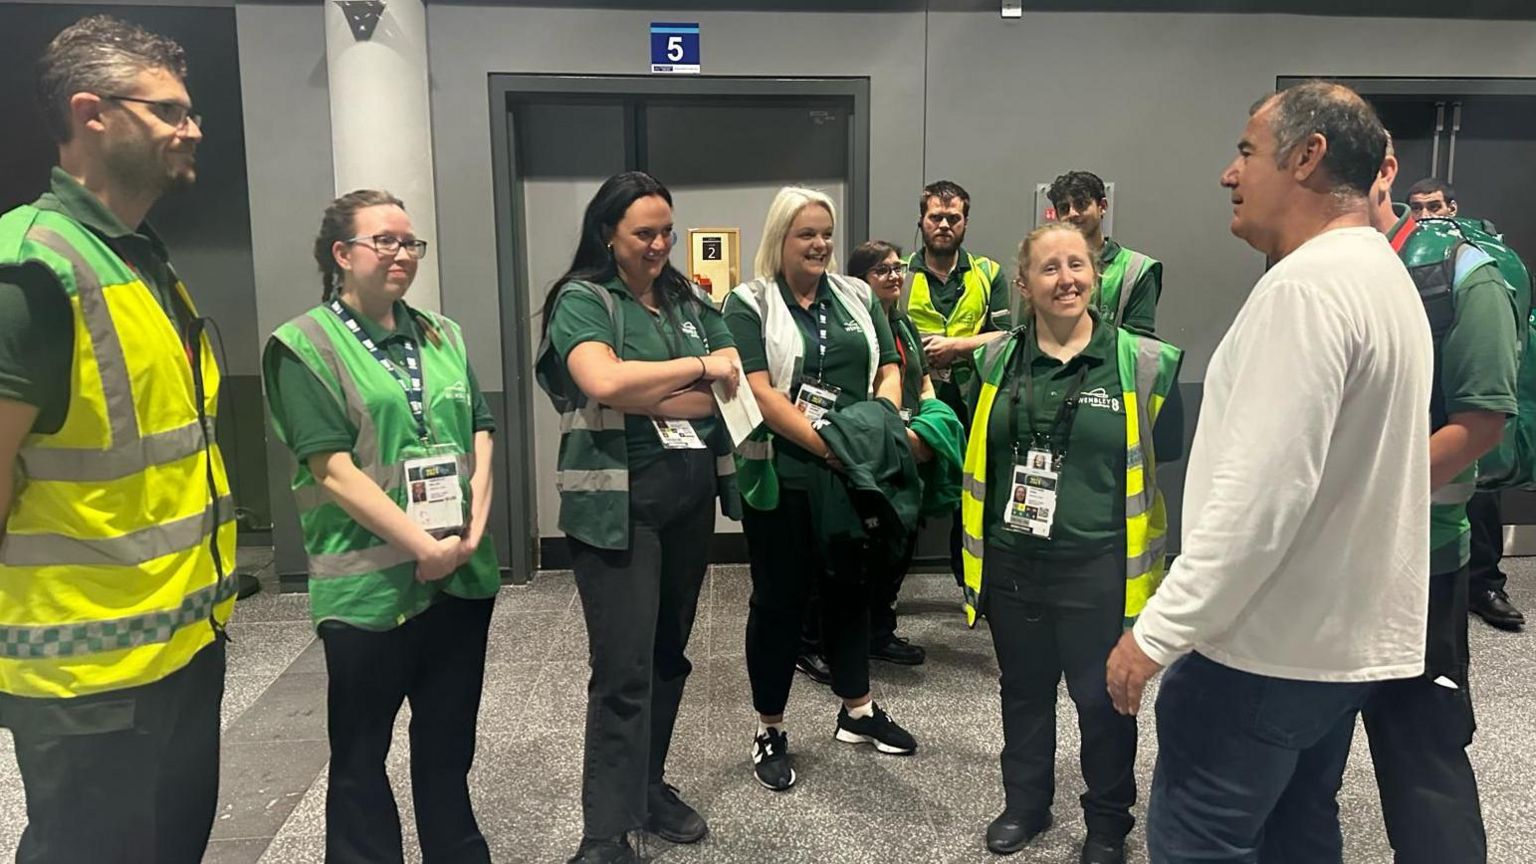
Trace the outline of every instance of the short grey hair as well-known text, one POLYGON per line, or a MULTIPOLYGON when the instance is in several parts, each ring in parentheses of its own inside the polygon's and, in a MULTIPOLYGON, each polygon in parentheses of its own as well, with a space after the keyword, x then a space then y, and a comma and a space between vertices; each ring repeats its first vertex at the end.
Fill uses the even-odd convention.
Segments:
POLYGON ((1328 147, 1321 166, 1333 184, 1331 192, 1343 198, 1368 195, 1385 157, 1388 140, 1387 132, 1371 105, 1351 88, 1332 82, 1312 80, 1294 85, 1276 94, 1264 97, 1253 105, 1250 115, 1272 107, 1269 124, 1277 145, 1275 157, 1278 164, 1284 165, 1297 147, 1313 134, 1323 135, 1328 147))
POLYGON ((176 41, 108 15, 95 15, 81 19, 63 30, 50 43, 37 63, 37 97, 49 129, 58 143, 67 143, 71 137, 70 100, 77 93, 85 92, 108 95, 120 92, 141 72, 148 69, 163 69, 184 80, 187 74, 185 51, 176 41))

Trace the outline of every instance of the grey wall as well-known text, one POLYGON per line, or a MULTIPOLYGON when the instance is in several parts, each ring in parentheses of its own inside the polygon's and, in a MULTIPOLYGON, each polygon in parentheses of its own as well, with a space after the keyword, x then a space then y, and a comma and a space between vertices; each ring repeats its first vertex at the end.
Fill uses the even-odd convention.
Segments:
MULTIPOLYGON (((1116 226, 1120 239, 1167 262, 1159 329, 1190 350, 1184 380, 1200 382, 1208 358, 1263 264, 1227 232, 1228 196, 1216 185, 1251 103, 1282 75, 1536 76, 1536 25, 1529 21, 1411 20, 1224 14, 1031 13, 1021 22, 1000 21, 994 4, 935 3, 931 14, 904 2, 899 12, 853 11, 749 11, 708 9, 633 11, 631 4, 593 2, 596 9, 431 3, 428 26, 443 311, 463 323, 481 384, 494 394, 507 388, 501 363, 487 75, 492 73, 647 74, 647 27, 652 20, 698 21, 703 29, 703 67, 712 76, 867 76, 871 87, 870 234, 908 244, 913 240, 916 192, 926 180, 952 176, 975 193, 970 246, 1000 259, 1009 260, 1028 217, 1032 184, 1072 168, 1091 169, 1118 183, 1116 226), (1432 32, 1436 51, 1409 50, 1432 32)), ((313 297, 304 244, 329 190, 329 135, 324 104, 320 11, 309 6, 251 4, 237 3, 247 128, 259 144, 248 153, 261 332, 307 305, 313 297)), ((539 464, 538 486, 552 486, 553 464, 539 464)), ((552 515, 540 514, 541 534, 552 534, 552 515)))

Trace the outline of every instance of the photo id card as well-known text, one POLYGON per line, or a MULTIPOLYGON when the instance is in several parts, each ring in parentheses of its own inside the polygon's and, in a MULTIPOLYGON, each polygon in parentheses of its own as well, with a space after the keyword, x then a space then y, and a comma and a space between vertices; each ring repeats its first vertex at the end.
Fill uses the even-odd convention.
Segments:
POLYGON ((705 449, 706 445, 699 436, 691 422, 684 419, 671 419, 652 417, 652 420, 664 449, 672 450, 705 449))
POLYGON ((807 378, 801 383, 795 403, 796 408, 801 411, 814 426, 835 408, 840 388, 825 384, 815 379, 807 378))
POLYGON ((1016 532, 1045 539, 1050 537, 1057 504, 1057 489, 1059 474, 1052 455, 1046 450, 1030 449, 1022 461, 1013 465, 1010 492, 1004 516, 1005 527, 1016 532))
POLYGON ((464 496, 460 481, 457 456, 453 455, 435 455, 405 461, 405 472, 407 487, 407 515, 419 526, 430 533, 441 532, 443 536, 464 527, 464 496))

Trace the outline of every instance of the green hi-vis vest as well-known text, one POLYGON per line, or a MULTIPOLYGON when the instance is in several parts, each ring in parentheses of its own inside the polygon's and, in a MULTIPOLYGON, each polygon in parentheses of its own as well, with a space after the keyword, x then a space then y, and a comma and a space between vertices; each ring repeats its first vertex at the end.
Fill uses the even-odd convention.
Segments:
POLYGON ((1122 246, 1104 270, 1101 277, 1096 305, 1102 321, 1117 326, 1121 323, 1131 294, 1137 281, 1156 261, 1150 257, 1122 246))
MULTIPOLYGON (((1164 576, 1167 521, 1163 496, 1156 486, 1152 430, 1166 398, 1175 386, 1182 350, 1168 344, 1121 329, 1118 333, 1117 358, 1126 418, 1126 566, 1125 617, 1128 627, 1141 612, 1164 576)), ((985 377, 977 403, 964 463, 964 489, 961 502, 963 536, 964 606, 968 624, 974 626, 983 599, 984 539, 989 417, 1006 369, 1024 331, 1020 329, 1007 339, 995 341, 977 350, 977 362, 985 377)))
MULTIPOLYGON (((536 379, 560 416, 561 439, 558 452, 556 481, 560 496, 558 527, 570 537, 597 548, 623 550, 630 546, 629 471, 624 412, 588 399, 571 378, 565 364, 549 340, 547 324, 536 358, 536 379)), ((715 459, 718 495, 723 513, 732 520, 741 518, 729 432, 721 421, 707 443, 715 459)), ((615 354, 623 360, 624 309, 605 287, 587 282, 571 281, 561 287, 551 308, 551 316, 563 297, 576 290, 595 293, 609 313, 615 336, 615 354)), ((698 317, 702 310, 687 302, 677 310, 704 335, 705 331, 698 317)), ((711 298, 695 286, 695 303, 713 309, 711 298)))
MULTIPOLYGON (((0 267, 31 262, 47 267, 67 295, 73 312, 74 350, 68 409, 63 425, 55 433, 27 435, 18 453, 15 495, 0 543, 0 691, 21 697, 68 698, 150 684, 178 671, 215 638, 233 608, 236 530, 226 471, 213 433, 221 374, 207 339, 199 336, 195 369, 182 337, 144 280, 95 234, 63 214, 26 205, 0 217, 0 267)), ((188 317, 197 315, 183 284, 175 282, 175 295, 188 317)))
MULTIPOLYGON (((318 306, 279 327, 271 339, 291 350, 330 392, 354 431, 353 463, 404 510, 408 491, 403 468, 407 460, 445 452, 431 447, 437 444, 458 456, 460 481, 469 520, 470 481, 475 469, 472 393, 469 388, 467 356, 458 324, 440 315, 406 307, 406 314, 417 315, 425 419, 433 440, 423 443, 417 435, 416 424, 398 379, 378 362, 328 306, 318 306), (439 345, 428 338, 423 322, 436 330, 439 345)), ((467 563, 445 580, 426 584, 415 580, 417 562, 411 553, 385 541, 348 515, 316 479, 305 460, 298 463, 291 483, 309 563, 309 593, 313 621, 335 620, 370 631, 391 629, 427 609, 440 592, 471 600, 493 596, 499 588, 499 571, 492 542, 483 542, 467 563)), ((279 439, 288 444, 288 434, 274 411, 274 427, 279 439)), ((273 363, 274 353, 269 348, 265 362, 273 363)))

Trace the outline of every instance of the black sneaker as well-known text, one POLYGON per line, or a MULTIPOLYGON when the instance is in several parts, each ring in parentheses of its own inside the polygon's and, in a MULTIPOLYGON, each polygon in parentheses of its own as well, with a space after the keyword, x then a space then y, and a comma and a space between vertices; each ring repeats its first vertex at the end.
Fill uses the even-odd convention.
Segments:
POLYGON ((796 782, 796 775, 791 763, 787 740, 787 733, 778 728, 770 728, 755 737, 753 752, 754 772, 759 783, 773 791, 786 791, 796 782))
POLYGON ((669 784, 651 785, 648 794, 648 818, 647 829, 663 839, 676 844, 691 844, 703 839, 708 832, 707 824, 697 811, 680 798, 677 789, 669 784))
POLYGON ((1085 840, 1080 853, 1080 864, 1125 864, 1126 860, 1125 842, 1123 838, 1099 838, 1089 835, 1085 840))
POLYGON ((879 752, 895 755, 911 755, 917 748, 917 742, 912 735, 893 721, 885 711, 876 704, 870 702, 873 713, 870 717, 851 718, 845 705, 840 711, 837 719, 836 739, 843 742, 856 744, 865 743, 873 744, 879 752))
POLYGON ((1053 816, 1049 810, 1038 814, 1023 814, 1006 810, 989 824, 986 833, 986 845, 990 852, 1000 855, 1011 855, 1021 850, 1053 825, 1053 816))
POLYGON ((1469 602, 1470 611, 1480 617, 1487 623, 1499 629, 1518 631, 1523 627, 1525 620, 1523 613, 1511 604, 1505 590, 1472 590, 1469 602))
POLYGON ((796 670, 814 682, 821 685, 830 686, 832 682, 832 674, 826 659, 818 653, 803 652, 796 656, 796 670))
POLYGON ((624 834, 616 838, 601 840, 584 838, 575 856, 567 860, 567 864, 643 864, 644 860, 632 848, 624 834))
POLYGON ((869 658, 907 666, 921 665, 926 660, 926 652, 922 647, 914 645, 904 638, 892 634, 888 636, 872 641, 868 653, 869 658))

